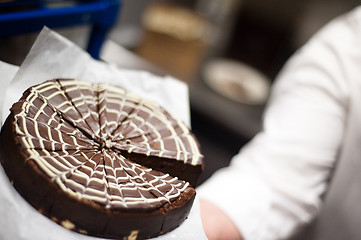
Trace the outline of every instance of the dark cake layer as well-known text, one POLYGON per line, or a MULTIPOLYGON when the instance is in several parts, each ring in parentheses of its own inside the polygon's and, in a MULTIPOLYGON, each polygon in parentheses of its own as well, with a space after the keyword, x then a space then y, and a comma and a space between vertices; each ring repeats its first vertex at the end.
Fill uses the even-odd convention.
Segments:
POLYGON ((17 190, 38 210, 66 228, 91 235, 116 238, 121 238, 132 235, 141 238, 152 237, 174 229, 187 217, 196 193, 190 184, 195 185, 202 170, 202 156, 195 138, 184 124, 173 117, 157 104, 143 99, 120 88, 105 84, 94 84, 73 80, 60 79, 46 82, 28 89, 18 103, 13 105, 11 113, 2 129, 0 137, 0 158, 6 172, 17 190))

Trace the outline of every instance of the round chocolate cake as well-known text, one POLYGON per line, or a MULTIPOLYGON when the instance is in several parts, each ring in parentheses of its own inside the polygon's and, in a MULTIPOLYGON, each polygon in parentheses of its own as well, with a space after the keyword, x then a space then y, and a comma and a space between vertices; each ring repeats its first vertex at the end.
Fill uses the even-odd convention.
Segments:
POLYGON ((0 139, 0 160, 11 182, 20 194, 37 210, 68 229, 89 235, 121 239, 140 239, 154 237, 172 230, 181 224, 188 216, 196 193, 194 188, 203 168, 202 158, 197 141, 184 123, 173 117, 159 105, 115 86, 101 83, 97 84, 70 79, 55 79, 32 87, 25 91, 21 99, 12 106, 10 114, 1 130, 0 139))

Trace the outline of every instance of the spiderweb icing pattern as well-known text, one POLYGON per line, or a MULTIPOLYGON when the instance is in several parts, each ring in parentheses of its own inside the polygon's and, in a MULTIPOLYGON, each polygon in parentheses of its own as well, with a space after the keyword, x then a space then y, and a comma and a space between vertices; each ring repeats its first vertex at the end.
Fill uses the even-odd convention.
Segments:
POLYGON ((21 103, 21 110, 14 115, 16 123, 16 133, 21 143, 25 147, 27 156, 26 161, 34 161, 47 176, 64 191, 77 198, 91 200, 108 208, 127 209, 150 209, 159 207, 177 198, 190 184, 168 174, 159 172, 132 162, 125 158, 123 153, 131 154, 133 153, 173 159, 195 165, 201 156, 196 142, 184 123, 174 118, 159 105, 112 85, 100 83, 95 84, 71 79, 59 79, 46 82, 28 89, 29 93, 21 103))

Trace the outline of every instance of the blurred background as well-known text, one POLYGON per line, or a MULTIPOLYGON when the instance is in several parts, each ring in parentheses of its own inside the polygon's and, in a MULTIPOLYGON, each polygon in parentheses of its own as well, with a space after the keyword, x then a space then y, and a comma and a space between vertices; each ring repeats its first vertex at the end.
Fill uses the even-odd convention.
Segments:
MULTIPOLYGON (((107 34, 106 39, 121 47, 127 54, 123 55, 117 52, 102 50, 101 58, 114 60, 119 66, 137 69, 145 69, 154 73, 164 75, 169 74, 189 84, 192 122, 192 128, 198 139, 205 157, 205 171, 200 180, 200 184, 220 168, 228 165, 230 160, 261 128, 262 114, 268 98, 269 90, 275 78, 287 59, 319 29, 330 20, 356 7, 359 2, 354 0, 306 0, 300 1, 278 0, 179 0, 175 1, 157 0, 123 0, 115 24, 107 34), (129 60, 130 56, 142 62, 144 65, 138 65, 129 60)), ((17 65, 21 65, 36 38, 38 32, 0 37, 0 60, 17 65)), ((86 25, 52 29, 86 49, 91 28, 86 25)), ((5 8, 1 6, 9 0, 0 0, 0 16, 9 11, 23 11, 22 7, 5 8)), ((57 6, 61 6, 63 1, 57 1, 57 6)))

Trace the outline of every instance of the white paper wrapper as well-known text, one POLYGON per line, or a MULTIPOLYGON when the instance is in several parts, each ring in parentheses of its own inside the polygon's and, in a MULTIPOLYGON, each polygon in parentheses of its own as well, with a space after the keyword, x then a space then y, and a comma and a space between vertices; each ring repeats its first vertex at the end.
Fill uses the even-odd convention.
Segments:
POLYGON ((11 65, 0 61, 0 70, 1 78, 0 97, 0 119, 1 127, 3 124, 3 119, 3 115, 6 115, 4 118, 6 118, 8 113, 8 109, 4 112, 1 107, 2 107, 4 102, 6 98, 5 97, 6 90, 8 89, 8 84, 9 86, 10 82, 14 77, 19 68, 18 66, 11 65))
MULTIPOLYGON (((167 110, 190 126, 190 121, 188 89, 184 83, 170 77, 160 77, 144 72, 122 69, 91 58, 88 54, 68 40, 48 29, 44 28, 21 67, 10 65, 0 61, 0 70, 2 82, 0 104, 0 117, 2 125, 8 115, 11 105, 19 100, 25 90, 29 87, 47 80, 57 78, 75 78, 86 81, 95 82, 106 82, 123 87, 128 90, 159 103, 164 106, 167 110)), ((11 185, 2 167, 0 168, 0 239, 13 239, 22 240, 35 239, 39 240, 90 239, 100 239, 80 234, 67 230, 40 214, 21 197, 11 185)), ((177 229, 156 239, 160 240, 167 239, 206 239, 202 227, 199 210, 199 201, 197 197, 188 219, 177 229)))

